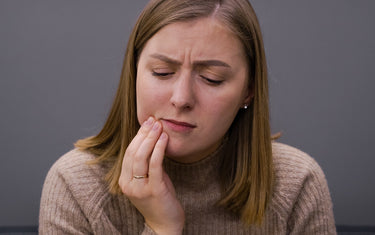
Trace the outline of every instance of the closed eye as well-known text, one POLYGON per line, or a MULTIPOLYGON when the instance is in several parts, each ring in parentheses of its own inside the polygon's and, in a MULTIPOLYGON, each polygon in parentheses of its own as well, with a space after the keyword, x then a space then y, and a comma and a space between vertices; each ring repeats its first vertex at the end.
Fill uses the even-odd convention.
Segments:
POLYGON ((152 71, 152 75, 158 77, 165 77, 171 75, 175 74, 173 73, 175 72, 167 72, 163 73, 152 71))
POLYGON ((223 81, 221 80, 216 80, 208 78, 204 76, 200 75, 201 77, 202 78, 208 83, 212 85, 218 85, 222 84, 223 81))

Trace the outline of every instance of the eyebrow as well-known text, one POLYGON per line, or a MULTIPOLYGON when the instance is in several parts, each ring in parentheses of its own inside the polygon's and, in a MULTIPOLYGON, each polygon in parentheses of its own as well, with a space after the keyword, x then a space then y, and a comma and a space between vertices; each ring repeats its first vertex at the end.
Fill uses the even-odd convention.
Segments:
MULTIPOLYGON (((200 66, 207 67, 214 66, 218 66, 230 68, 232 67, 228 64, 222 61, 218 60, 199 60, 201 61, 196 61, 192 64, 195 66, 200 66)), ((149 55, 153 58, 158 59, 167 63, 175 65, 179 65, 183 64, 179 61, 168 57, 164 55, 155 53, 156 54, 149 55)))

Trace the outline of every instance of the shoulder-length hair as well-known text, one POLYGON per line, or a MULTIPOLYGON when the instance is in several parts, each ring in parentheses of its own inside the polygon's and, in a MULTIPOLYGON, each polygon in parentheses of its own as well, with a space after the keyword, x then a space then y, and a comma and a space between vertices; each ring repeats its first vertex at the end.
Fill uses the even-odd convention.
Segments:
POLYGON ((222 165, 223 187, 223 195, 218 204, 239 215, 245 224, 261 224, 272 192, 273 176, 272 154, 269 118, 267 69, 263 42, 260 27, 255 13, 248 0, 152 0, 147 5, 138 19, 128 41, 119 86, 109 114, 102 130, 95 136, 77 141, 76 145, 79 149, 91 152, 97 156, 95 164, 107 163, 111 166, 106 176, 111 193, 120 193, 118 182, 121 170, 123 157, 126 149, 136 134, 140 126, 137 120, 136 103, 136 69, 138 59, 148 40, 163 27, 175 22, 184 21, 205 17, 213 17, 229 28, 239 38, 245 52, 248 65, 248 84, 254 95, 248 109, 239 111, 227 134, 232 147, 230 153, 232 157, 227 157, 222 165))

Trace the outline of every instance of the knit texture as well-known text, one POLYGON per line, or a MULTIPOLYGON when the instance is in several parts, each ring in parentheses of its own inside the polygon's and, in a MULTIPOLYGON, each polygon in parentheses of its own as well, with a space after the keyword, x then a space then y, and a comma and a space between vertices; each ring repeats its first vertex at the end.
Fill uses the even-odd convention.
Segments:
MULTIPOLYGON (((330 234, 336 234, 330 195, 325 177, 320 167, 311 157, 297 149, 280 143, 273 143, 273 154, 275 173, 275 183, 272 198, 261 226, 247 226, 241 223, 239 217, 214 204, 221 198, 221 191, 219 179, 221 158, 230 156, 223 156, 223 151, 218 151, 210 156, 196 163, 190 164, 181 164, 168 159, 164 160, 164 166, 175 187, 177 195, 184 209, 186 220, 183 234, 279 234, 315 234, 319 235, 330 234)), ((62 156, 51 168, 46 178, 43 189, 40 208, 39 225, 39 234, 155 234, 144 222, 143 217, 124 195, 113 195, 108 192, 107 185, 103 178, 109 167, 101 165, 90 165, 86 163, 96 157, 91 154, 75 149, 62 156)))

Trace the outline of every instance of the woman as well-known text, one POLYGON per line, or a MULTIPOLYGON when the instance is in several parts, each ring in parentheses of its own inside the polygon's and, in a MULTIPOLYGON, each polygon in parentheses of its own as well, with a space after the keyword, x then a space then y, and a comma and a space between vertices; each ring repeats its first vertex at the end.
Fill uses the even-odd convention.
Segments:
POLYGON ((154 0, 148 4, 137 21, 129 40, 119 87, 107 121, 98 135, 78 141, 75 149, 65 155, 56 162, 48 174, 42 193, 39 227, 41 234, 197 234, 335 234, 331 201, 324 174, 314 160, 302 152, 289 146, 271 142, 268 105, 268 90, 265 55, 258 21, 250 4, 245 0, 154 0))

